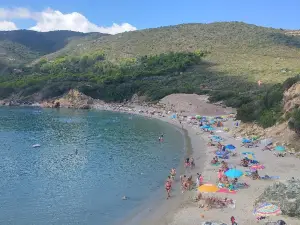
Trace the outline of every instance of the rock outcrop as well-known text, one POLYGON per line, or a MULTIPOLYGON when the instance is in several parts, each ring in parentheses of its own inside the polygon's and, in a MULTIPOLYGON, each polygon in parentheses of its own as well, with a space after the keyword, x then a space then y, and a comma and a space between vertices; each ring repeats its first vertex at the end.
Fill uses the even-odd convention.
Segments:
POLYGON ((289 112, 295 108, 298 108, 300 105, 300 82, 298 82, 293 85, 287 90, 284 93, 283 103, 284 105, 284 110, 285 112, 289 112))
POLYGON ((296 217, 300 218, 300 180, 292 179, 291 179, 284 182, 277 182, 272 185, 268 187, 264 190, 263 194, 260 195, 256 201, 256 204, 267 202, 280 206, 283 214, 292 217, 296 217))
POLYGON ((42 107, 51 108, 57 108, 62 107, 67 108, 86 109, 90 109, 92 106, 94 102, 94 99, 90 97, 85 95, 77 90, 73 90, 73 89, 66 94, 60 98, 50 101, 42 102, 41 105, 42 107))

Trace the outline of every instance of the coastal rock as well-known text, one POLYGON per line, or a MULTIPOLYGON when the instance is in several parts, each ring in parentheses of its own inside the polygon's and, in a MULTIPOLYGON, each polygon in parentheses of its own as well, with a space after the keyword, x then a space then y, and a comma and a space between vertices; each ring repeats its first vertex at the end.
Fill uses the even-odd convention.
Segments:
POLYGON ((300 106, 300 82, 298 82, 293 85, 286 91, 284 93, 283 101, 284 107, 284 111, 287 112, 288 112, 295 108, 300 106))
POLYGON ((292 217, 296 217, 300 218, 300 180, 296 179, 291 179, 284 182, 277 182, 270 186, 266 188, 261 196, 260 195, 256 201, 256 204, 261 204, 259 203, 267 202, 275 204, 280 206, 283 214, 292 217))

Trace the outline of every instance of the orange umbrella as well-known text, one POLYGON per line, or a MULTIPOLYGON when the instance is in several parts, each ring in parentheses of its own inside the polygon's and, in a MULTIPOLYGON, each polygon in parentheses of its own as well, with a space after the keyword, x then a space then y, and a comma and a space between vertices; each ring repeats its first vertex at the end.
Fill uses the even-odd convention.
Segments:
POLYGON ((218 191, 219 189, 216 185, 212 184, 204 184, 198 187, 198 191, 206 193, 213 193, 218 191))

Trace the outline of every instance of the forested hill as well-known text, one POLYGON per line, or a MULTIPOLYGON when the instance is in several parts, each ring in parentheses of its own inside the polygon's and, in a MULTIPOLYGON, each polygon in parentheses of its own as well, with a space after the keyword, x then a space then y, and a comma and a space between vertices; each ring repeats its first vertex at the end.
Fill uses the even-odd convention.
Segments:
MULTIPOLYGON (((296 31, 291 32, 280 29, 267 28, 238 22, 223 22, 207 24, 184 24, 173 26, 142 30, 113 35, 85 34, 63 31, 43 33, 36 33, 29 31, 19 31, 27 38, 0 38, 0 49, 5 55, 0 78, 0 99, 32 102, 47 99, 61 95, 73 88, 78 89, 86 95, 108 101, 121 101, 131 98, 133 94, 143 95, 149 100, 157 100, 169 94, 176 93, 201 93, 209 94, 211 102, 223 100, 227 105, 239 108, 239 117, 246 121, 258 121, 265 126, 273 125, 281 113, 281 101, 284 88, 282 84, 285 80, 300 73, 300 38, 296 31), (7 60, 15 64, 9 67, 5 67, 7 60), (44 55, 47 51, 52 53, 44 55), (258 86, 258 81, 263 84, 258 86), (20 67, 20 63, 26 63, 20 67)), ((289 84, 300 80, 297 78, 287 80, 289 84)))
POLYGON ((93 38, 97 38, 104 35, 99 33, 87 34, 78 32, 68 31, 62 31, 40 32, 33 31, 27 30, 17 30, 15 31, 0 31, 0 65, 5 66, 12 65, 16 66, 17 65, 31 62, 36 59, 44 55, 57 51, 62 48, 66 46, 70 41, 80 38, 90 36, 93 38))

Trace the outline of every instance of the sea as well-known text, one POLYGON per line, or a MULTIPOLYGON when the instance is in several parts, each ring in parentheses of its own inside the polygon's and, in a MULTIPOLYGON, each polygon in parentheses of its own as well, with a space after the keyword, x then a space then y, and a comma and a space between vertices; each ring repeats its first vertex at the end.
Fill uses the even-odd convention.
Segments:
POLYGON ((13 225, 109 225, 118 223, 130 215, 149 200, 154 198, 158 192, 163 191, 164 182, 169 174, 170 168, 178 166, 185 152, 184 139, 181 131, 170 124, 154 119, 145 118, 140 116, 114 112, 65 109, 17 108, 0 107, 0 224, 13 225), (164 141, 159 143, 158 138, 163 133, 164 141), (127 200, 122 200, 123 196, 127 196, 127 200))

